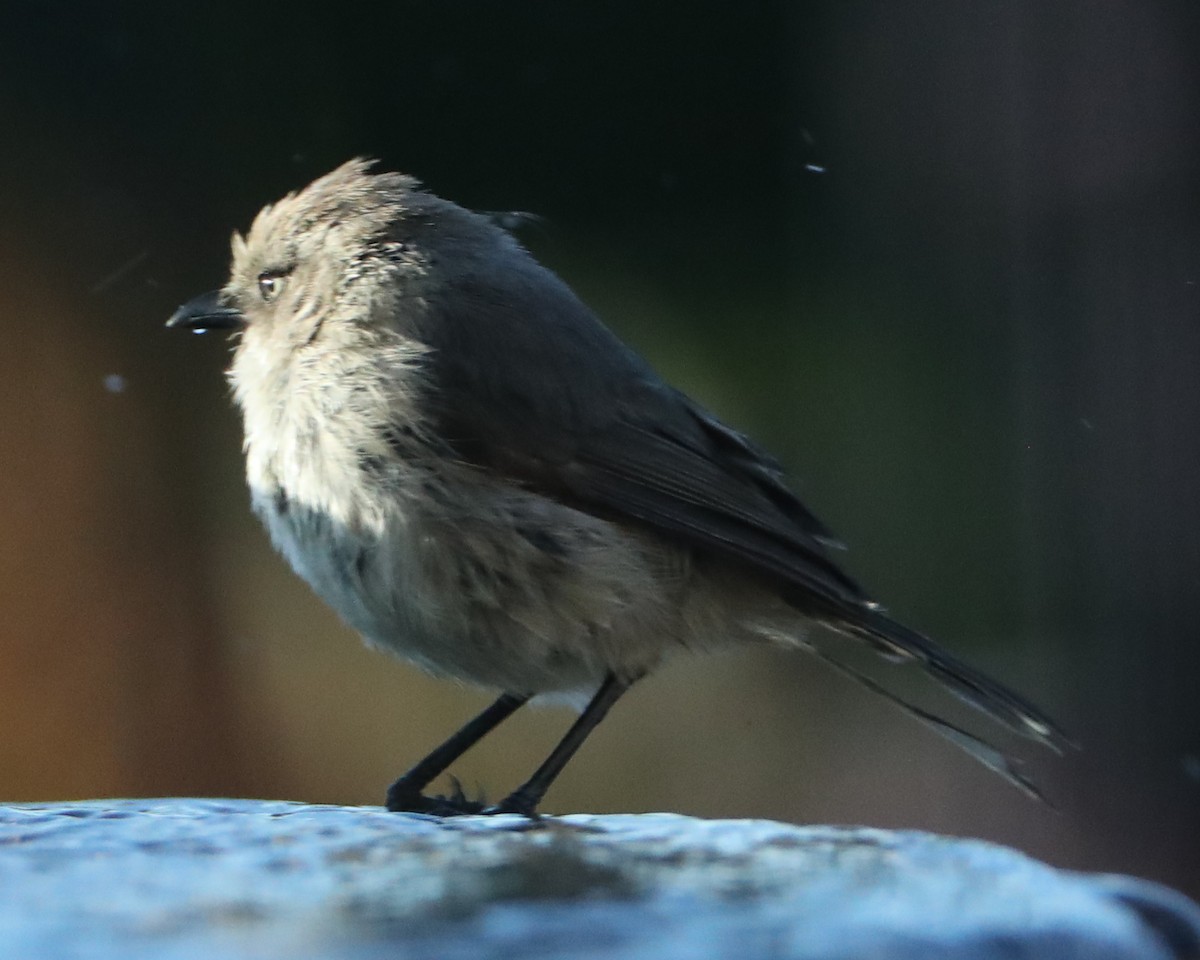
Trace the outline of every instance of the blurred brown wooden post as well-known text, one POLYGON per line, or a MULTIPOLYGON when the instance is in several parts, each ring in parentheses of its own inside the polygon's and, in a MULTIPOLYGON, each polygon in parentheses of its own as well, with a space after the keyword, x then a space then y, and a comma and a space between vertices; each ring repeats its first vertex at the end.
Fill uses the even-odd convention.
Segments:
POLYGON ((14 257, 15 244, 0 242, 0 317, 4 334, 0 370, 0 798, 11 800, 158 794, 238 793, 243 762, 233 732, 229 678, 202 582, 195 575, 197 551, 172 500, 172 479, 161 463, 147 406, 154 398, 103 376, 120 369, 111 331, 88 311, 92 304, 68 300, 54 276, 55 265, 21 262, 14 257))

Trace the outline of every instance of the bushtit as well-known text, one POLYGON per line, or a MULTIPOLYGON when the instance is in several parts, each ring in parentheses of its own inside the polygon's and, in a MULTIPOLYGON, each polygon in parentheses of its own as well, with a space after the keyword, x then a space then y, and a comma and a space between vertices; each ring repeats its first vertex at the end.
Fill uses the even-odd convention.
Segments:
MULTIPOLYGON (((771 643, 821 653, 810 636, 812 622, 864 641, 892 661, 911 661, 1003 725, 1053 748, 1062 737, 1047 716, 1022 698, 891 619, 830 558, 831 535, 787 488, 778 462, 663 380, 599 321, 557 276, 537 263, 498 222, 430 194, 408 175, 370 172, 370 164, 356 159, 259 212, 246 236, 233 235, 231 277, 222 289, 189 302, 171 317, 169 327, 236 330, 239 336, 228 376, 244 419, 246 470, 254 509, 295 571, 371 644, 429 670, 503 692, 492 706, 389 787, 388 809, 451 813, 481 810, 463 796, 427 798, 422 791, 469 747, 533 696, 591 697, 564 739, 528 781, 486 812, 533 813, 550 783, 620 695, 672 653, 744 643, 771 643)), ((1013 782, 1034 790, 1006 756, 972 735, 894 696, 860 672, 835 659, 838 666, 945 734, 1013 782)))

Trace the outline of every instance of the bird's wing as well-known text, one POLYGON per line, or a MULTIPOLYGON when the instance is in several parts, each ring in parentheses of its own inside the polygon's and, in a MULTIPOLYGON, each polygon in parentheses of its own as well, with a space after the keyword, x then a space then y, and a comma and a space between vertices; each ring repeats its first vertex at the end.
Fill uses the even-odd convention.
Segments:
POLYGON ((441 433, 467 459, 592 513, 642 523, 703 551, 747 565, 779 583, 781 595, 807 615, 870 643, 891 660, 913 660, 962 698, 1011 729, 1052 746, 1063 737, 1043 713, 1014 692, 951 656, 923 635, 889 619, 829 557, 830 534, 785 485, 779 463, 659 378, 647 363, 617 339, 552 273, 524 261, 501 276, 462 276, 433 304, 424 337, 432 348, 431 404, 441 433))
POLYGON ((563 285, 546 272, 542 283, 525 286, 525 299, 470 280, 459 280, 423 335, 433 348, 432 404, 440 432, 461 455, 592 513, 640 521, 692 546, 749 565, 832 610, 867 602, 860 588, 828 558, 832 536, 783 483, 782 470, 772 458, 670 386, 594 317, 563 285))

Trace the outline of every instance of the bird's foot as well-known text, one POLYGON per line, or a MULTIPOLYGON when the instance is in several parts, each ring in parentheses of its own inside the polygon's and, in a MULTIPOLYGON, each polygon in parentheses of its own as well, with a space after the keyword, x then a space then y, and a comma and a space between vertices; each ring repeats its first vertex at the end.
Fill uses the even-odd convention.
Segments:
POLYGON ((473 800, 466 796, 459 782, 452 778, 453 790, 450 794, 428 797, 399 780, 388 788, 385 806, 389 812, 411 812, 428 814, 441 817, 446 817, 483 814, 489 812, 485 799, 473 800))
POLYGON ((517 790, 498 803, 485 807, 482 811, 483 815, 517 814, 532 820, 539 820, 540 816, 536 811, 538 800, 530 797, 517 790))

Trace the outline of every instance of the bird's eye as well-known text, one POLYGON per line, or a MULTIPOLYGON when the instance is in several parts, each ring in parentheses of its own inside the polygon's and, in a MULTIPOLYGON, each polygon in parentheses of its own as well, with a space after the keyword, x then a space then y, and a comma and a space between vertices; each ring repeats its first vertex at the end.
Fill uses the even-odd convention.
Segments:
POLYGON ((262 299, 268 303, 273 302, 283 290, 286 281, 287 273, 279 271, 267 271, 260 274, 258 278, 258 286, 262 299))

